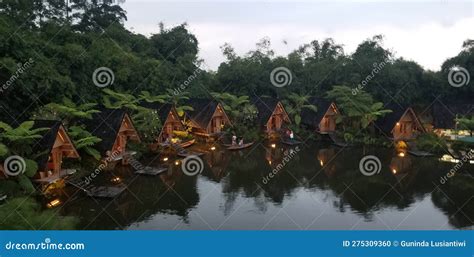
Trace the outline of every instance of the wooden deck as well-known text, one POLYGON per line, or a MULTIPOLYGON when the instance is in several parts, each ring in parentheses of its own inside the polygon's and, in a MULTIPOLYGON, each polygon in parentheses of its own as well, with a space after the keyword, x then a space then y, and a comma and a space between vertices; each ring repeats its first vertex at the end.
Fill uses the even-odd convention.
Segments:
POLYGON ((82 179, 76 179, 74 180, 66 180, 66 183, 79 189, 86 193, 86 195, 91 196, 89 197, 104 198, 113 198, 121 194, 126 188, 125 186, 94 186, 90 184, 85 183, 82 179))
POLYGON ((73 174, 77 172, 76 171, 75 169, 62 169, 59 173, 54 175, 39 179, 35 179, 34 182, 41 184, 50 184, 55 182, 58 180, 73 174))
POLYGON ((430 157, 435 155, 429 152, 417 150, 409 150, 408 153, 417 157, 430 157))
POLYGON ((168 168, 164 166, 155 167, 151 167, 147 166, 142 169, 138 170, 135 171, 135 174, 145 175, 154 176, 158 175, 168 170, 168 168))

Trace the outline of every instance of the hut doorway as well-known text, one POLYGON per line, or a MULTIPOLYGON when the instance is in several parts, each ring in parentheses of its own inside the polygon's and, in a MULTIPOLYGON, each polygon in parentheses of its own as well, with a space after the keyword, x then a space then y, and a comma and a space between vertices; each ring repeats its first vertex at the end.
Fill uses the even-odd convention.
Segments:
POLYGON ((213 117, 211 123, 211 131, 209 132, 214 133, 220 133, 221 131, 221 117, 219 116, 215 116, 217 117, 213 117))

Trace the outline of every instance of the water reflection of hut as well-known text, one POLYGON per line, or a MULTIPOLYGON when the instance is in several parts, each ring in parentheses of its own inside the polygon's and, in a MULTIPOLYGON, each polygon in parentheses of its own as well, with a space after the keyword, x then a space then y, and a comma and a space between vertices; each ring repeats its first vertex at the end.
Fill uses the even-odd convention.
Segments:
POLYGON ((267 135, 271 136, 277 133, 287 124, 291 123, 290 119, 287 112, 284 108, 282 103, 278 100, 274 98, 264 97, 258 97, 251 100, 257 109, 258 113, 257 117, 257 121, 267 135))
POLYGON ((415 138, 419 133, 426 132, 420 121, 418 117, 412 108, 404 108, 396 104, 385 107, 388 109, 392 110, 392 112, 379 119, 375 123, 375 127, 387 136, 395 141, 404 140, 411 140, 415 138))
POLYGON ((103 157, 113 157, 113 160, 121 160, 123 156, 131 152, 127 152, 127 144, 129 140, 140 142, 140 139, 131 119, 128 113, 122 109, 102 109, 100 112, 93 115, 93 119, 85 122, 88 130, 95 136, 103 140, 97 144, 97 148, 103 157))
POLYGON ((336 119, 339 111, 335 103, 322 98, 312 97, 308 100, 309 103, 317 107, 317 112, 315 112, 306 108, 302 110, 301 119, 301 123, 306 126, 320 134, 326 134, 331 133, 336 131, 336 119))
POLYGON ((275 144, 272 144, 270 148, 265 148, 265 158, 268 164, 272 169, 276 168, 279 163, 280 165, 282 161, 284 156, 284 149, 279 147, 275 144))
POLYGON ((185 116, 187 120, 186 124, 192 128, 192 132, 197 136, 201 136, 207 138, 213 137, 220 134, 226 126, 232 125, 231 124, 230 120, 224 110, 223 106, 215 100, 195 98, 189 100, 186 104, 192 107, 194 111, 187 111, 185 116))
POLYGON ((398 184, 402 190, 406 190, 412 185, 416 182, 417 169, 414 169, 413 166, 412 157, 403 152, 399 152, 397 155, 392 157, 389 167, 391 172, 396 179, 398 184))
POLYGON ((336 154, 336 150, 333 148, 327 148, 325 149, 321 149, 318 151, 317 158, 324 172, 329 178, 334 177, 337 171, 336 166, 336 162, 332 160, 335 158, 336 154))
POLYGON ((41 153, 40 157, 37 159, 38 167, 38 172, 36 176, 36 181, 42 183, 49 183, 69 174, 72 173, 71 170, 66 170, 62 168, 63 158, 78 158, 80 157, 76 149, 65 128, 60 121, 50 120, 36 120, 33 127, 34 129, 39 128, 47 128, 48 130, 44 131, 41 139, 37 142, 35 144, 33 151, 36 153, 41 153))
MULTIPOLYGON (((222 150, 212 150, 214 151, 210 151, 203 156, 203 158, 207 163, 212 174, 211 179, 212 179, 218 182, 227 175, 227 167, 229 163, 230 159, 230 155, 226 151, 222 150)), ((208 175, 208 173, 204 171, 203 175, 208 175)))

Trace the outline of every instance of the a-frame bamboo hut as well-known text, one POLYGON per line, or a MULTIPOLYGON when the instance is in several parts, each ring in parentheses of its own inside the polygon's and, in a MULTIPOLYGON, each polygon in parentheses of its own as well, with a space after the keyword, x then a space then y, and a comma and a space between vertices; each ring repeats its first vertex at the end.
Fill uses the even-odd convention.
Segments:
POLYGON ((50 183, 73 172, 72 170, 63 169, 62 164, 64 158, 80 158, 79 154, 76 149, 66 130, 61 121, 51 120, 36 120, 35 119, 33 129, 42 128, 48 128, 43 133, 43 137, 34 143, 33 150, 34 153, 41 153, 39 157, 36 160, 38 164, 38 171, 35 180, 40 183, 50 183))
POLYGON ((266 97, 257 97, 252 99, 252 103, 254 104, 257 109, 258 113, 257 118, 258 125, 262 127, 263 131, 268 135, 271 135, 279 132, 287 124, 291 123, 290 119, 288 114, 284 108, 282 103, 278 99, 266 97))
POLYGON ((223 106, 215 100, 195 98, 189 100, 186 104, 194 109, 193 111, 187 111, 185 116, 186 124, 192 128, 192 132, 197 136, 206 137, 212 137, 220 134, 226 126, 230 126, 231 122, 229 118, 225 112, 223 106))
POLYGON ((420 133, 424 133, 425 130, 417 115, 411 107, 406 108, 402 107, 397 104, 393 104, 386 107, 388 109, 392 110, 392 113, 388 113, 382 118, 378 119, 375 123, 375 128, 382 132, 386 136, 390 138, 394 141, 398 141, 403 140, 403 141, 415 139, 420 133))
POLYGON ((119 160, 126 154, 130 154, 127 151, 127 144, 129 140, 137 142, 141 142, 138 133, 133 124, 132 120, 127 112, 122 109, 110 109, 102 108, 99 113, 95 113, 92 119, 85 122, 88 131, 89 131, 95 136, 103 140, 98 143, 96 147, 103 157, 113 157, 113 160, 119 160))
POLYGON ((174 137, 174 131, 185 131, 185 128, 180 118, 176 109, 172 104, 150 103, 146 103, 142 105, 157 112, 159 118, 162 125, 161 131, 156 139, 157 143, 171 142, 174 137))
POLYGON ((303 109, 301 116, 301 124, 305 125, 310 129, 314 129, 317 133, 324 134, 334 133, 336 130, 336 121, 337 117, 340 113, 335 103, 327 100, 323 98, 311 97, 307 103, 317 107, 317 112, 307 109, 303 109))

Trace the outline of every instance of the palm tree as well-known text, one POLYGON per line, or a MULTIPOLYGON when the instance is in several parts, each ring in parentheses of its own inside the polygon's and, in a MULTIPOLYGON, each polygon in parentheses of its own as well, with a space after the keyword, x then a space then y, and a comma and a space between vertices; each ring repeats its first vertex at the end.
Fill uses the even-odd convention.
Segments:
POLYGON ((74 142, 75 148, 79 151, 84 151, 84 152, 98 160, 102 157, 101 156, 99 152, 93 146, 102 141, 103 140, 99 138, 95 136, 94 136, 82 126, 71 126, 68 130, 70 136, 74 142))
POLYGON ((169 89, 166 89, 167 93, 164 95, 162 95, 167 102, 171 102, 175 107, 177 111, 179 116, 182 117, 186 111, 191 111, 195 110, 190 106, 182 104, 190 99, 189 94, 189 92, 182 92, 178 94, 176 94, 173 90, 169 89))
POLYGON ((229 115, 233 122, 233 126, 231 129, 233 132, 239 135, 245 135, 249 139, 256 139, 258 136, 258 128, 254 125, 258 112, 255 106, 249 102, 249 96, 239 96, 233 95, 229 93, 218 93, 214 92, 210 94, 215 98, 222 103, 224 109, 229 115))
POLYGON ((76 124, 79 119, 92 119, 92 114, 100 112, 93 108, 98 105, 95 103, 75 104, 73 101, 67 98, 63 98, 63 103, 51 103, 39 109, 33 116, 33 118, 54 119, 58 119, 62 121, 65 126, 69 129, 69 134, 76 147, 77 150, 81 150, 97 159, 100 159, 100 153, 92 147, 97 143, 101 141, 101 139, 86 131, 84 127, 76 124))
POLYGON ((0 121, 0 157, 4 157, 11 153, 18 154, 23 158, 25 165, 23 173, 14 178, 14 182, 24 190, 28 192, 34 192, 34 187, 29 179, 35 175, 38 169, 38 164, 33 160, 26 157, 35 158, 32 152, 32 146, 38 139, 42 138, 41 132, 47 130, 47 128, 39 128, 33 129, 34 123, 33 121, 27 121, 14 128, 7 124, 0 121))
POLYGON ((387 109, 383 109, 384 105, 380 102, 375 102, 370 94, 362 90, 358 90, 355 94, 352 89, 346 86, 334 86, 327 94, 328 98, 335 100, 345 115, 342 117, 343 125, 352 127, 354 129, 362 128, 365 129, 371 123, 393 111, 387 109))
POLYGON ((215 98, 219 100, 223 105, 224 110, 228 113, 234 122, 241 122, 244 118, 247 112, 252 112, 250 102, 248 96, 239 96, 233 95, 229 93, 220 93, 214 92, 210 94, 215 98))
POLYGON ((47 130, 47 128, 39 128, 33 129, 34 123, 33 121, 28 121, 21 123, 18 127, 14 128, 7 124, 0 121, 0 140, 4 145, 8 146, 10 150, 20 155, 27 155, 31 154, 32 149, 31 147, 38 139, 42 138, 41 132, 47 130))
POLYGON ((104 89, 103 92, 107 94, 103 96, 103 102, 106 108, 115 109, 125 108, 129 110, 137 130, 142 134, 142 139, 146 142, 153 142, 157 136, 158 136, 162 126, 156 110, 144 107, 140 105, 140 101, 155 102, 163 102, 165 101, 163 96, 152 96, 148 91, 142 91, 139 97, 126 93, 121 93, 108 89, 104 89))
POLYGON ((76 104, 71 99, 64 97, 62 103, 50 103, 40 108, 33 114, 32 118, 35 119, 37 118, 62 120, 66 126, 75 119, 91 119, 93 114, 99 112, 99 111, 93 108, 98 104, 94 103, 76 104))
POLYGON ((290 116, 292 116, 294 121, 297 126, 299 126, 301 122, 301 114, 303 110, 304 109, 308 109, 314 112, 317 112, 317 108, 315 105, 309 104, 310 95, 300 95, 296 93, 291 93, 287 96, 288 100, 285 105, 286 109, 286 110, 290 116))

